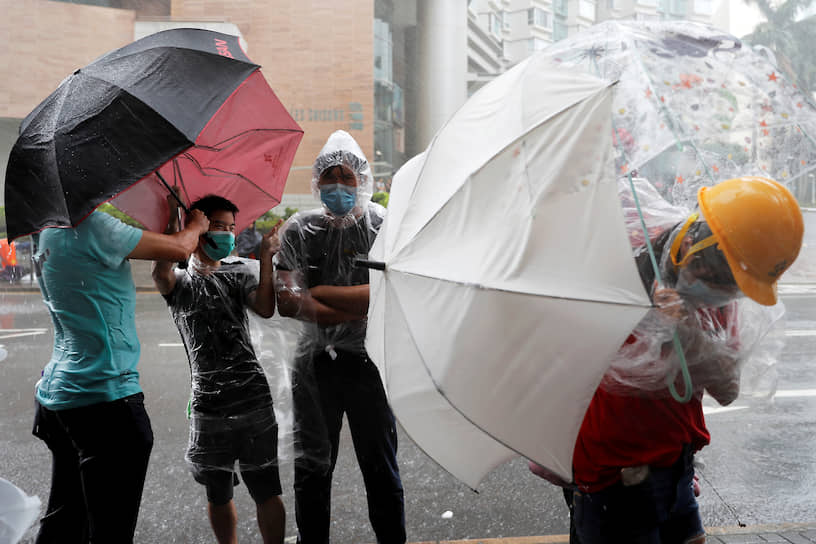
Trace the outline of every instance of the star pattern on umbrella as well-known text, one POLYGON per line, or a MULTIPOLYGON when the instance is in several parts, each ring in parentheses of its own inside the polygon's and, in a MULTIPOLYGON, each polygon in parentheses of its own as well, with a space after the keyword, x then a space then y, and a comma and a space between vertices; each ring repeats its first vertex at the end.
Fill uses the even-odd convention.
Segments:
POLYGON ((768 81, 772 81, 776 82, 778 79, 775 72, 773 72, 769 75, 768 76, 768 81))

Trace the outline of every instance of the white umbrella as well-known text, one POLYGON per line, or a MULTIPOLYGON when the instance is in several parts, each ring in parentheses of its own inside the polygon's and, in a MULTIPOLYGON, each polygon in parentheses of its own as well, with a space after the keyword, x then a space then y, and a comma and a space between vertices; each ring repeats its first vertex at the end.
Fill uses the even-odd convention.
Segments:
POLYGON ((369 258, 385 263, 384 273, 372 272, 367 348, 380 369, 395 415, 416 444, 455 476, 473 488, 494 466, 519 453, 571 481, 573 446, 586 409, 611 357, 651 305, 635 266, 619 202, 612 153, 612 82, 556 66, 544 55, 529 58, 476 93, 437 134, 427 150, 407 163, 394 178, 387 216, 369 258))

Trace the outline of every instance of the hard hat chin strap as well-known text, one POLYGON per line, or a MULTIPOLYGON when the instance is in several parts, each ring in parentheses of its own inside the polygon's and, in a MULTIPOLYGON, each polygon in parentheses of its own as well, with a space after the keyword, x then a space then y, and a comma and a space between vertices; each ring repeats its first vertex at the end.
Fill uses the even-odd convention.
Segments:
POLYGON ((690 227, 699 217, 699 213, 695 212, 690 215, 678 233, 671 246, 670 254, 672 262, 676 267, 682 267, 686 265, 694 254, 718 243, 718 241, 713 234, 691 246, 682 259, 678 261, 679 252, 683 241, 690 227))

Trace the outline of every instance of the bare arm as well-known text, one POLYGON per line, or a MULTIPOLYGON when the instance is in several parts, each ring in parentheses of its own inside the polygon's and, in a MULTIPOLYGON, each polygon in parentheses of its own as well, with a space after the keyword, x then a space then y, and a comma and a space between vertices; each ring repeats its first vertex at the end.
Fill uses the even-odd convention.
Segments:
POLYGON ((142 237, 137 245, 128 256, 127 258, 143 260, 165 260, 174 262, 186 260, 197 247, 199 236, 209 229, 209 221, 201 210, 194 210, 191 214, 186 226, 182 231, 171 234, 161 234, 148 231, 144 231, 142 237))
POLYGON ((275 288, 277 296, 278 311, 282 316, 291 317, 304 321, 314 322, 323 325, 332 325, 360 319, 360 316, 335 309, 313 298, 309 289, 299 288, 293 277, 296 273, 288 271, 278 270, 275 288))
POLYGON ((311 296, 327 306, 346 313, 357 316, 356 319, 361 319, 367 316, 369 301, 369 284, 349 286, 342 286, 322 285, 313 287, 310 291, 311 296))
POLYGON ((265 318, 269 318, 274 314, 276 301, 274 274, 273 258, 280 246, 278 235, 278 230, 283 221, 281 219, 263 238, 260 247, 260 274, 258 287, 249 295, 249 303, 252 310, 260 316, 265 318))
MULTIPOLYGON (((191 231, 186 236, 192 239, 195 234, 195 244, 190 252, 194 251, 198 243, 198 237, 209 228, 209 222, 202 212, 197 210, 192 213, 188 224, 188 228, 179 232, 178 204, 176 199, 169 194, 167 198, 170 213, 169 216, 169 221, 165 231, 165 236, 173 236, 182 234, 186 232, 198 221, 203 217, 206 223, 206 227, 204 231, 191 231)), ((162 295, 166 295, 172 292, 175 286, 176 278, 173 270, 174 266, 174 262, 185 260, 189 257, 189 253, 182 259, 174 259, 172 260, 165 258, 155 260, 152 270, 152 277, 158 290, 162 295)), ((174 187, 173 189, 178 196, 178 187, 174 187)), ((189 245, 189 240, 184 239, 184 243, 189 245)), ((185 245, 185 250, 189 247, 185 245)))

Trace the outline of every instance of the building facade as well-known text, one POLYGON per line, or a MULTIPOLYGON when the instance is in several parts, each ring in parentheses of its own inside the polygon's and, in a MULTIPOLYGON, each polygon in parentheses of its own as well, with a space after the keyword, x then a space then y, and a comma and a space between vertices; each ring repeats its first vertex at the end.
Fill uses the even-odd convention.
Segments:
POLYGON ((0 27, 9 37, 4 63, 0 67, 0 167, 2 171, 21 119, 54 89, 64 77, 104 53, 156 31, 182 26, 205 28, 240 36, 250 58, 261 65, 268 82, 305 132, 288 179, 283 207, 304 208, 317 204, 310 190, 311 164, 331 132, 340 128, 353 134, 369 158, 378 190, 388 190, 393 175, 405 161, 425 148, 436 131, 473 92, 537 50, 608 18, 644 20, 682 18, 718 23, 728 19, 727 8, 714 13, 714 0, 302 0, 74 0, 0 0, 4 15, 0 27))

